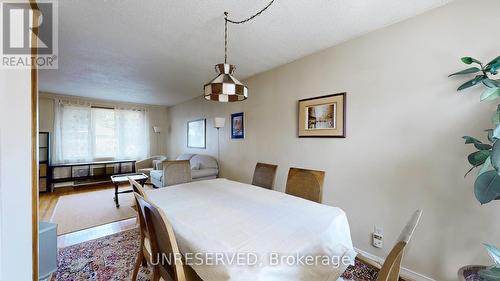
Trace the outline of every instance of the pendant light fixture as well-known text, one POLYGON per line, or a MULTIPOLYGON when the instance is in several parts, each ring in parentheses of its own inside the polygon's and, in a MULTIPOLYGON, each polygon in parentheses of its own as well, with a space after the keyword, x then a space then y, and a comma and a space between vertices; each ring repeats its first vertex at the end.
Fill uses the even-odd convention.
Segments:
POLYGON ((270 7, 274 0, 272 0, 267 6, 252 16, 242 21, 235 21, 228 19, 228 13, 224 11, 225 19, 225 33, 224 63, 215 65, 215 69, 218 74, 215 78, 208 83, 204 85, 204 93, 205 99, 220 102, 231 102, 242 101, 248 98, 248 87, 242 83, 232 75, 234 74, 235 66, 227 63, 227 40, 228 36, 227 27, 228 23, 239 24, 245 23, 253 19, 270 7))

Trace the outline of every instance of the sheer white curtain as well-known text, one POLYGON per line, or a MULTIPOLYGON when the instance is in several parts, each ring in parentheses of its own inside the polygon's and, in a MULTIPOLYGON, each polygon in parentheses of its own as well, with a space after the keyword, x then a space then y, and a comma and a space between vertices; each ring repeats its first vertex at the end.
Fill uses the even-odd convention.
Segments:
POLYGON ((86 162, 106 160, 115 160, 138 159, 148 157, 150 153, 149 126, 149 111, 145 108, 112 108, 92 107, 91 103, 55 100, 53 160, 57 163, 86 162))
POLYGON ((120 159, 138 159, 148 157, 150 152, 149 129, 149 112, 145 109, 135 109, 115 108, 115 123, 116 145, 116 157, 120 159))
POLYGON ((53 158, 56 163, 71 162, 75 162, 92 161, 92 155, 91 122, 91 104, 82 102, 73 102, 59 100, 55 100, 54 105, 54 139, 53 158))

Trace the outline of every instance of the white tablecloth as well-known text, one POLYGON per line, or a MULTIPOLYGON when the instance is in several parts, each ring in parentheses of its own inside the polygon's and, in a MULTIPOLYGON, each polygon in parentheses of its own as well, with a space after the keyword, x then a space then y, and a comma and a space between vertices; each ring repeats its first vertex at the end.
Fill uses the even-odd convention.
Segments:
POLYGON ((338 279, 347 266, 345 262, 336 267, 331 263, 341 257, 352 262, 356 254, 353 249, 348 222, 345 214, 341 209, 312 202, 282 193, 224 179, 216 179, 194 182, 147 191, 148 198, 156 205, 163 209, 173 226, 180 250, 184 254, 203 253, 202 257, 207 258, 223 253, 225 259, 215 265, 199 264, 196 259, 192 258, 192 267, 204 281, 289 281, 298 280, 317 281, 332 281, 338 279), (242 265, 229 260, 236 257, 236 253, 242 253, 247 262, 242 265), (316 261, 314 265, 304 262, 309 256, 316 261), (254 257, 259 258, 256 264, 254 257))

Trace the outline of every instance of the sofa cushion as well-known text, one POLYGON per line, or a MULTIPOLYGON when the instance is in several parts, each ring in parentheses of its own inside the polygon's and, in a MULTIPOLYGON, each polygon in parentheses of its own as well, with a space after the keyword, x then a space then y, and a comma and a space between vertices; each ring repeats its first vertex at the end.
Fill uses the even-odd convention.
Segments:
POLYGON ((153 169, 156 170, 162 170, 163 168, 162 169, 163 165, 162 164, 163 160, 154 160, 152 161, 153 165, 153 169))
POLYGON ((161 170, 152 170, 150 173, 151 178, 161 182, 163 175, 163 171, 161 170))
POLYGON ((152 156, 151 159, 153 160, 157 160, 162 161, 167 160, 167 157, 162 155, 155 155, 157 156, 152 156))
POLYGON ((183 154, 179 155, 176 159, 177 160, 189 160, 196 154, 183 154))
POLYGON ((200 170, 200 166, 201 166, 199 162, 196 163, 192 164, 191 165, 191 170, 200 170))
POLYGON ((193 170, 191 171, 191 175, 193 179, 206 177, 217 176, 218 172, 218 169, 201 169, 199 170, 193 170))
POLYGON ((216 160, 212 157, 207 155, 202 155, 196 154, 191 158, 190 163, 192 167, 194 166, 198 166, 199 164, 199 168, 200 170, 207 169, 218 169, 218 165, 216 160))

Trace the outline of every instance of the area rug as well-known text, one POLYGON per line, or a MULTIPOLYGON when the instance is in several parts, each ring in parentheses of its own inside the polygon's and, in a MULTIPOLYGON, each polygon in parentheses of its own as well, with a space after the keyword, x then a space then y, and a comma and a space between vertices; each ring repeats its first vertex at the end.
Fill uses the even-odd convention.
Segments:
MULTIPOLYGON (((58 224, 58 235, 64 234, 125 219, 131 218, 136 216, 136 212, 133 208, 135 204, 133 193, 120 194, 119 199, 120 207, 116 208, 114 200, 114 188, 108 189, 61 196, 58 201, 50 221, 54 223, 58 224)), ((128 189, 129 187, 120 188, 120 190, 128 189)))
MULTIPOLYGON (((136 255, 139 250, 139 231, 137 228, 112 235, 60 249, 58 255, 58 268, 51 281, 118 281, 131 280, 131 276, 133 271, 136 255)), ((376 270, 356 260, 355 266, 350 266, 342 276, 345 281, 371 281, 376 280, 377 272, 376 270)), ((143 267, 139 273, 138 280, 143 281, 150 281, 151 269, 143 267)))

